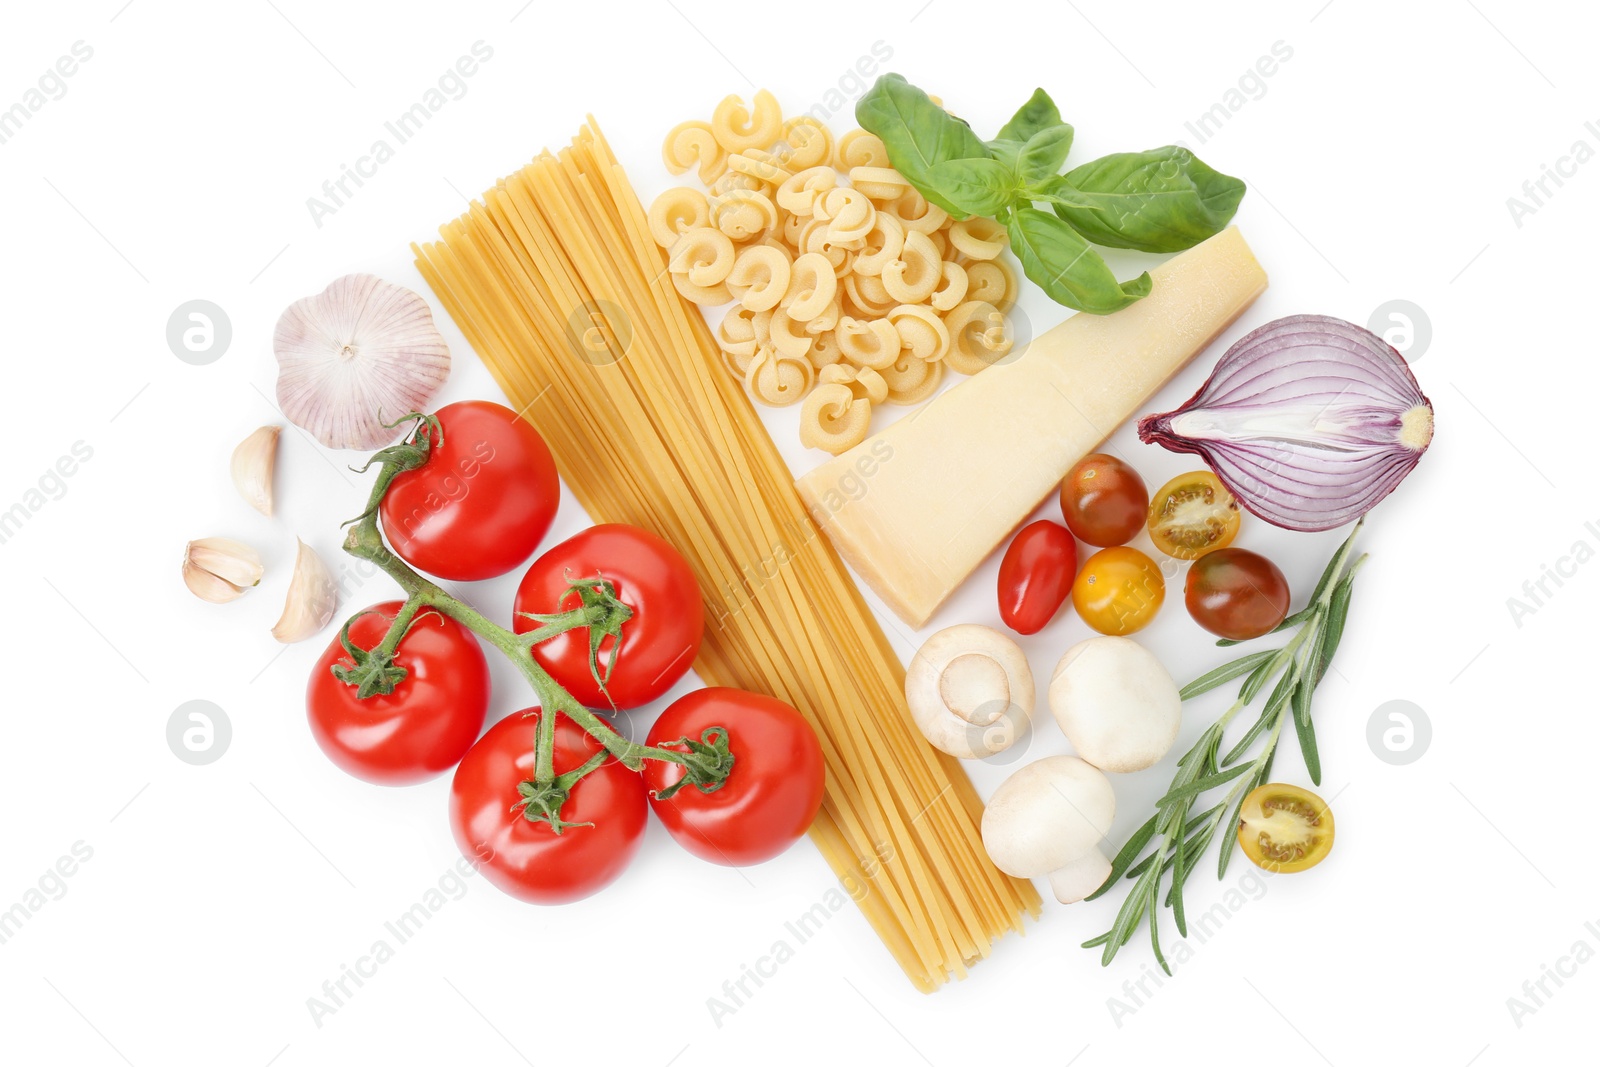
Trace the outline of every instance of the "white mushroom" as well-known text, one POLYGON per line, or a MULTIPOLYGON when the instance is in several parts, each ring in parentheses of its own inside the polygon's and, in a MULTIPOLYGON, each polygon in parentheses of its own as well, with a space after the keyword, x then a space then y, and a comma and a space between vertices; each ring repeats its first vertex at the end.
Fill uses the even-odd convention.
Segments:
POLYGON ((1104 771, 1123 774, 1154 765, 1170 750, 1177 736, 1181 719, 1181 697, 1172 677, 1153 654, 1130 638, 1106 636, 1088 639, 1068 649, 1054 671, 1047 696, 1052 713, 1079 756, 1104 771))
POLYGON ((1110 830, 1115 812, 1115 796, 1110 782, 1104 774, 1083 760, 1072 756, 1050 756, 1025 766, 1000 785, 985 809, 980 828, 987 854, 1001 871, 1018 878, 1049 877, 1055 897, 1063 904, 1078 902, 1098 888, 1111 873, 1111 864, 1099 846, 1110 830))
POLYGON ((1025 654, 1012 639, 992 628, 975 624, 962 624, 941 630, 927 640, 910 664, 906 678, 906 698, 914 720, 928 740, 941 751, 960 758, 983 758, 1003 751, 1021 736, 1030 720, 1035 698, 1034 682, 1025 654))

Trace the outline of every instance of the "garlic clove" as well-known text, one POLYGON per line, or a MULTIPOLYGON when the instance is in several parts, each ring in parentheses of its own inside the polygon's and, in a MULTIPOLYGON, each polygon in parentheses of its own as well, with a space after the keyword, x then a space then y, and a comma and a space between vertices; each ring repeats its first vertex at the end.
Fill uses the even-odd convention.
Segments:
POLYGON ((249 588, 258 584, 264 572, 259 554, 250 546, 228 538, 212 537, 190 541, 186 546, 182 568, 185 584, 198 597, 210 603, 224 603, 239 597, 249 588))
POLYGON ((295 302, 282 313, 274 332, 274 351, 280 367, 276 396, 284 415, 329 448, 372 449, 393 441, 399 430, 385 425, 423 408, 449 374, 450 351, 434 323, 428 303, 415 292, 368 274, 351 274, 335 280, 323 292, 295 302))
POLYGON ((302 541, 297 540, 298 548, 295 566, 282 615, 272 630, 272 634, 280 643, 291 644, 313 636, 331 621, 337 606, 337 589, 330 571, 317 553, 302 541))
POLYGON ((230 468, 234 485, 246 502, 264 515, 271 517, 273 509, 273 479, 277 449, 282 427, 270 425, 259 428, 242 441, 232 453, 230 468))

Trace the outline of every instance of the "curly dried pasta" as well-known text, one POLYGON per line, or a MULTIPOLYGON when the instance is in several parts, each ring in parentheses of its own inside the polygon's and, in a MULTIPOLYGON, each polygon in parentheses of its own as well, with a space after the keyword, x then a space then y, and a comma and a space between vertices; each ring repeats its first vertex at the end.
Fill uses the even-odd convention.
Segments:
POLYGON ((945 316, 944 321, 951 343, 945 362, 958 373, 972 375, 1000 361, 1012 350, 1014 338, 1009 322, 993 304, 980 300, 964 302, 945 316))
POLYGON ((946 365, 943 361, 927 362, 907 353, 902 355, 890 366, 879 371, 889 387, 887 404, 906 405, 918 403, 933 395, 940 385, 946 365))
POLYGON ((840 351, 853 365, 880 370, 892 366, 900 356, 902 342, 899 334, 892 323, 885 319, 866 320, 843 316, 834 332, 840 351))
POLYGON ((894 327, 899 337, 902 350, 930 363, 944 358, 950 346, 950 335, 944 322, 935 310, 922 305, 906 304, 898 307, 889 313, 888 320, 894 327))
POLYGON ((694 167, 701 182, 708 185, 717 180, 725 172, 727 151, 718 143, 710 124, 702 121, 687 121, 673 128, 666 136, 663 147, 663 160, 670 173, 680 174, 694 167))
POLYGON ((815 370, 807 359, 787 356, 770 347, 764 346, 757 351, 746 372, 746 381, 757 400, 770 406, 787 406, 800 402, 811 389, 815 381, 815 370))
POLYGON ((763 89, 756 92, 749 109, 737 94, 725 97, 715 108, 709 126, 718 144, 731 154, 754 148, 769 148, 782 135, 782 117, 780 105, 769 91, 763 89))
POLYGON ((785 162, 785 166, 791 170, 799 170, 826 164, 831 160, 834 146, 832 132, 822 121, 805 114, 784 121, 782 128, 782 138, 786 147, 777 153, 785 162))
POLYGON ((786 251, 780 246, 761 244, 748 246, 739 251, 725 282, 730 292, 744 308, 754 312, 769 311, 777 305, 789 288, 791 273, 791 261, 786 251))
POLYGON ((869 430, 872 406, 869 401, 856 397, 848 386, 836 383, 826 383, 818 386, 806 399, 802 408, 799 433, 801 442, 807 447, 821 449, 837 456, 865 440, 869 430))
POLYGON ((856 167, 891 167, 887 151, 879 137, 859 128, 848 132, 838 139, 835 162, 838 169, 848 171, 856 167))
POLYGON ((958 251, 972 259, 983 261, 995 259, 1007 244, 1006 229, 995 220, 979 216, 974 216, 954 223, 949 229, 949 241, 958 251))
POLYGON ((723 362, 761 404, 785 405, 805 399, 800 435, 806 445, 841 452, 866 436, 873 409, 885 403, 915 404, 937 391, 948 368, 967 375, 989 367, 1010 352, 1014 341, 1005 313, 1016 299, 1016 275, 998 258, 1008 244, 1004 227, 981 216, 955 222, 892 168, 881 140, 864 130, 851 130, 836 140, 824 122, 804 113, 785 120, 774 97, 763 90, 748 104, 732 95, 717 105, 710 122, 686 122, 670 131, 662 155, 675 174, 695 167, 710 195, 686 188, 666 191, 651 206, 647 220, 651 236, 667 251, 672 283, 684 297, 704 305, 734 302, 713 331, 723 362))

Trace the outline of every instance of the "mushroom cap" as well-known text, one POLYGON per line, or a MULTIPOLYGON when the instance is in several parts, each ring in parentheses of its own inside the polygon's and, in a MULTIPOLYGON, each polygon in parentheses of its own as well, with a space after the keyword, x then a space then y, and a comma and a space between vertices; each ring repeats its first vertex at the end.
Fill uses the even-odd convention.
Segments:
POLYGON ((980 624, 962 624, 938 631, 926 641, 909 664, 905 682, 908 706, 919 729, 938 750, 959 758, 983 758, 1001 752, 1022 736, 1031 720, 1036 688, 1024 651, 1004 633, 980 624))
POLYGON ((1078 755, 1103 771, 1118 773, 1137 771, 1155 764, 1171 749, 1180 728, 1182 700, 1170 674, 1150 651, 1130 638, 1109 636, 1090 638, 1068 649, 1054 670, 1047 697, 1053 714, 1078 755))
POLYGON ((1077 756, 1051 756, 1028 764, 1007 779, 995 792, 983 814, 981 832, 986 850, 998 869, 1017 878, 1039 877, 1072 865, 1099 846, 1111 829, 1116 809, 1113 786, 1103 773, 1077 756))

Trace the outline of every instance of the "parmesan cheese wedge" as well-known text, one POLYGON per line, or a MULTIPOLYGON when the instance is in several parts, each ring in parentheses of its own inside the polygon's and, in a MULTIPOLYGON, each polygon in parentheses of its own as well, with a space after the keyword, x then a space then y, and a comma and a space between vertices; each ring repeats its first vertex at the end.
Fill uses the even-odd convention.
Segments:
POLYGON ((955 588, 1054 490, 1070 468, 1098 446, 1265 291, 1267 277, 1237 229, 1232 227, 1154 269, 1152 294, 1111 316, 1077 314, 1031 342, 1019 356, 990 368, 938 396, 928 405, 801 477, 796 486, 808 509, 842 556, 900 618, 920 629, 955 588))

